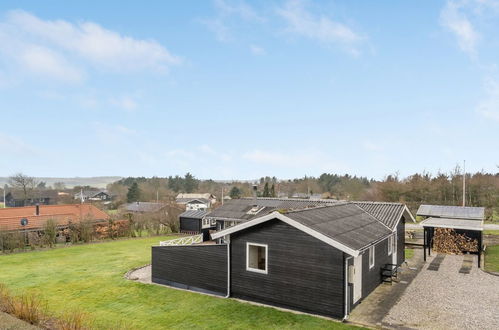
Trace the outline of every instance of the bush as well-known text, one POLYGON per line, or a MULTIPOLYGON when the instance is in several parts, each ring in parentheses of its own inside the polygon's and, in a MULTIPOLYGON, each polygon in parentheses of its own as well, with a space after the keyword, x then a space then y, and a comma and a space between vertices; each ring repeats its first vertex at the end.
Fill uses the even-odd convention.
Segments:
POLYGON ((55 220, 53 219, 49 219, 45 222, 43 230, 43 242, 50 247, 53 247, 56 241, 57 231, 57 224, 55 220))
POLYGON ((94 236, 94 230, 93 223, 89 220, 84 220, 80 222, 78 226, 80 238, 83 242, 88 243, 92 241, 94 236))

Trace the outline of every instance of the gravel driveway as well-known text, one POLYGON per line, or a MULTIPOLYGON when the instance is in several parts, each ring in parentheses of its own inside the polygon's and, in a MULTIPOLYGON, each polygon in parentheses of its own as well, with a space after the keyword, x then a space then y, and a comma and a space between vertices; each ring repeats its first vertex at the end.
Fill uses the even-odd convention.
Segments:
POLYGON ((434 255, 428 259, 426 264, 404 293, 398 302, 383 320, 384 325, 392 327, 406 327, 425 329, 499 329, 499 277, 485 273, 477 268, 476 256, 466 256, 444 255, 441 264, 436 268, 436 263, 430 268, 439 270, 429 270, 428 267, 435 257, 434 255), (463 269, 463 260, 465 265, 472 265, 469 274, 458 272, 463 269))

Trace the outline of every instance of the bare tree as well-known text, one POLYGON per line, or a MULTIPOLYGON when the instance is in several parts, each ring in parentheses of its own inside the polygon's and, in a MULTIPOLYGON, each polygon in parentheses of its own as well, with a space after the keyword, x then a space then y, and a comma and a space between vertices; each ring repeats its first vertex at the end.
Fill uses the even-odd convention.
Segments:
POLYGON ((24 199, 26 201, 33 190, 34 190, 38 183, 36 179, 36 178, 28 176, 22 173, 18 173, 13 175, 9 178, 9 184, 14 187, 19 189, 22 190, 24 199))

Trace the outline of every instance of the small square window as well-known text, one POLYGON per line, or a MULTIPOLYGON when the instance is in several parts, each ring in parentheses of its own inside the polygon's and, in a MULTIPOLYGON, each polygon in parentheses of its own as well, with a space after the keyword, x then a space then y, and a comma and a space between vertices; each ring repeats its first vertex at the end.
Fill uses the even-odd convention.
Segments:
POLYGON ((267 274, 268 270, 268 246, 264 244, 247 243, 247 254, 246 267, 248 271, 257 272, 267 274))
POLYGON ((375 246, 370 246, 369 249, 369 269, 373 268, 375 263, 375 246))

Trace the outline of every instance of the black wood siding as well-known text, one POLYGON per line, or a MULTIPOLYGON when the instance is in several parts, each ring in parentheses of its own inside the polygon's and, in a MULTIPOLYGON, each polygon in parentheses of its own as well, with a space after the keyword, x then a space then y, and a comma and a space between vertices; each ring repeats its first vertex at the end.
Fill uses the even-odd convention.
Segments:
POLYGON ((388 255, 388 238, 375 245, 375 263, 373 267, 369 270, 369 251, 367 250, 363 251, 362 264, 362 299, 366 297, 382 282, 381 273, 381 267, 392 263, 392 254, 388 255))
POLYGON ((342 252, 279 220, 273 220, 231 235, 231 293, 235 297, 298 310, 340 318, 344 316, 344 257, 342 252), (268 274, 257 273, 246 270, 246 242, 268 244, 268 274))
POLYGON ((397 241, 398 239, 397 246, 397 265, 401 265, 405 260, 405 219, 406 218, 402 217, 397 227, 397 241))
POLYGON ((155 283, 165 284, 192 290, 222 295, 225 295, 227 291, 227 245, 193 245, 191 246, 182 246, 152 247, 152 281, 155 283))
POLYGON ((181 217, 179 218, 180 224, 180 230, 183 231, 190 231, 201 232, 202 228, 202 221, 201 219, 189 218, 185 217, 181 217))

